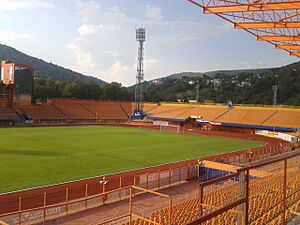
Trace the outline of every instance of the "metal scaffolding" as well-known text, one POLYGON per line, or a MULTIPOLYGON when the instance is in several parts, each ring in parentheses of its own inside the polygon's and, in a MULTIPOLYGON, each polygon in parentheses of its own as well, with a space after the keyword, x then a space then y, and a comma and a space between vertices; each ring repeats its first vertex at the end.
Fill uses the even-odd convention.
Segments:
POLYGON ((290 55, 300 57, 300 35, 299 31, 300 25, 300 1, 296 0, 220 0, 204 0, 200 2, 196 0, 186 0, 202 8, 205 14, 214 14, 223 19, 233 24, 235 29, 242 29, 255 36, 260 41, 265 41, 274 45, 276 48, 281 49, 289 53, 290 55))
POLYGON ((143 93, 142 84, 142 83, 144 79, 144 63, 143 65, 144 57, 144 44, 146 35, 145 33, 145 29, 143 28, 137 28, 136 31, 136 41, 138 42, 139 46, 138 53, 137 72, 136 80, 135 93, 135 110, 142 110, 143 93))

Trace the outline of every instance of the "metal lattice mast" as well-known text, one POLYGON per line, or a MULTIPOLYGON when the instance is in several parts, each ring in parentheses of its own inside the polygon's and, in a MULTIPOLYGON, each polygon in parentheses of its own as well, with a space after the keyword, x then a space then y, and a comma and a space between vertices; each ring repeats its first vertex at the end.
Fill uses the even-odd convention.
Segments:
POLYGON ((200 85, 198 82, 196 85, 196 102, 199 103, 200 101, 200 85))
POLYGON ((272 87, 273 91, 273 107, 277 107, 277 100, 278 86, 277 85, 273 85, 272 87))
POLYGON ((144 63, 143 65, 144 57, 144 51, 145 33, 145 29, 143 28, 137 28, 136 31, 136 41, 138 42, 139 46, 138 53, 137 72, 136 80, 135 95, 135 109, 138 110, 142 110, 143 93, 142 84, 142 83, 144 79, 144 63))

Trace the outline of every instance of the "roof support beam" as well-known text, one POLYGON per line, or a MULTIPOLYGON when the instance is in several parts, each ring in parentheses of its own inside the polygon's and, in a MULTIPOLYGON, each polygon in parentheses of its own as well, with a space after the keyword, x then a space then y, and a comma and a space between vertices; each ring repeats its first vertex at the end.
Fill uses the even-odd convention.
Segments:
POLYGON ((279 21, 283 21, 296 17, 300 15, 300 13, 298 13, 298 10, 297 12, 289 15, 285 17, 280 19, 279 21))
POLYGON ((265 41, 275 46, 276 48, 281 49, 289 53, 290 55, 300 57, 300 44, 295 44, 300 42, 300 35, 297 34, 295 29, 300 28, 300 0, 282 0, 278 1, 272 0, 253 0, 252 3, 247 4, 247 1, 237 0, 231 1, 233 0, 203 0, 201 3, 200 0, 186 0, 203 9, 204 13, 209 14, 213 14, 233 24, 235 28, 242 29, 254 36, 261 41, 265 41), (254 15, 253 12, 260 12, 262 16, 256 20, 254 15), (270 11, 270 17, 266 17, 263 12, 266 11, 270 11), (271 21, 275 18, 275 21, 271 21), (249 12, 245 14, 244 12, 249 12))
POLYGON ((293 21, 289 22, 247 22, 235 23, 234 27, 236 28, 243 29, 251 29, 268 28, 300 28, 300 21, 293 21))
POLYGON ((264 36, 259 36, 257 39, 257 40, 262 41, 300 41, 300 36, 284 36, 274 35, 276 36, 262 35, 264 36))
POLYGON ((285 44, 278 44, 277 43, 276 48, 290 50, 300 50, 300 45, 285 44))
POLYGON ((260 11, 281 10, 295 10, 300 8, 300 1, 287 1, 283 2, 270 2, 255 4, 234 4, 230 5, 214 6, 208 6, 204 8, 204 13, 208 14, 211 13, 222 13, 239 12, 260 11))
POLYGON ((300 57, 300 52, 291 52, 290 54, 291 56, 295 56, 300 57))

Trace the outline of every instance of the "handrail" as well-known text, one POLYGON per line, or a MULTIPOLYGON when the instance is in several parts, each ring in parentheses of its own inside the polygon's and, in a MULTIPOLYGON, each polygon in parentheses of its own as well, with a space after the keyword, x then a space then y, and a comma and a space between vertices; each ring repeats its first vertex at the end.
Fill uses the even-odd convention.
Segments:
POLYGON ((2 214, 0 214, 0 217, 3 217, 17 214, 22 213, 24 213, 39 210, 44 209, 42 210, 46 209, 63 206, 66 205, 73 204, 86 201, 99 197, 110 194, 111 193, 117 192, 121 191, 125 189, 129 189, 130 187, 130 185, 124 187, 109 191, 99 194, 94 195, 79 199, 67 201, 62 203, 58 203, 50 205, 33 208, 25 210, 13 212, 2 214))
POLYGON ((245 171, 252 169, 270 164, 281 161, 285 159, 293 158, 294 157, 300 155, 300 149, 298 149, 298 150, 290 152, 283 153, 279 155, 277 155, 266 160, 261 162, 253 163, 252 165, 240 168, 236 171, 240 172, 245 171))
POLYGON ((118 216, 120 217, 115 217, 115 218, 104 221, 98 222, 91 224, 92 225, 102 225, 116 221, 130 216, 129 214, 125 214, 127 215, 118 216))
MULTIPOLYGON (((259 107, 264 108, 282 109, 300 109, 300 107, 298 106, 283 105, 279 105, 275 108, 273 106, 273 105, 254 104, 234 104, 233 107, 237 106, 240 107, 259 107)), ((177 105, 193 105, 210 106, 227 106, 227 103, 197 103, 179 102, 175 102, 161 101, 160 104, 172 104, 177 105)), ((157 104, 157 102, 153 103, 154 102, 148 102, 150 104, 157 104)), ((147 103, 147 102, 145 103, 146 105, 147 103)))

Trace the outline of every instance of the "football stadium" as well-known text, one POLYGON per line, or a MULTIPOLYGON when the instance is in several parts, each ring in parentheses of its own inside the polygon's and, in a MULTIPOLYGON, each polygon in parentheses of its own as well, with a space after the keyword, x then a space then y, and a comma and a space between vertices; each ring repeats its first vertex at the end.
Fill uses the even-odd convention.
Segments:
MULTIPOLYGON (((47 101, 36 102, 33 97, 35 67, 5 59, 1 64, 0 105, 0 137, 2 141, 0 151, 0 225, 66 224, 105 225, 182 225, 186 224, 193 225, 274 225, 281 224, 296 225, 300 223, 300 107, 292 106, 264 105, 200 102, 198 100, 189 102, 147 102, 143 100, 144 56, 145 28, 136 28, 136 39, 138 46, 138 58, 135 91, 135 101, 113 101, 67 98, 48 98, 47 101)), ((234 25, 235 29, 243 29, 261 41, 269 43, 293 56, 300 56, 299 35, 298 37, 300 3, 295 0, 285 1, 232 1, 210 0, 200 1, 188 0, 186 4, 202 9, 205 14, 212 14, 234 25)))

